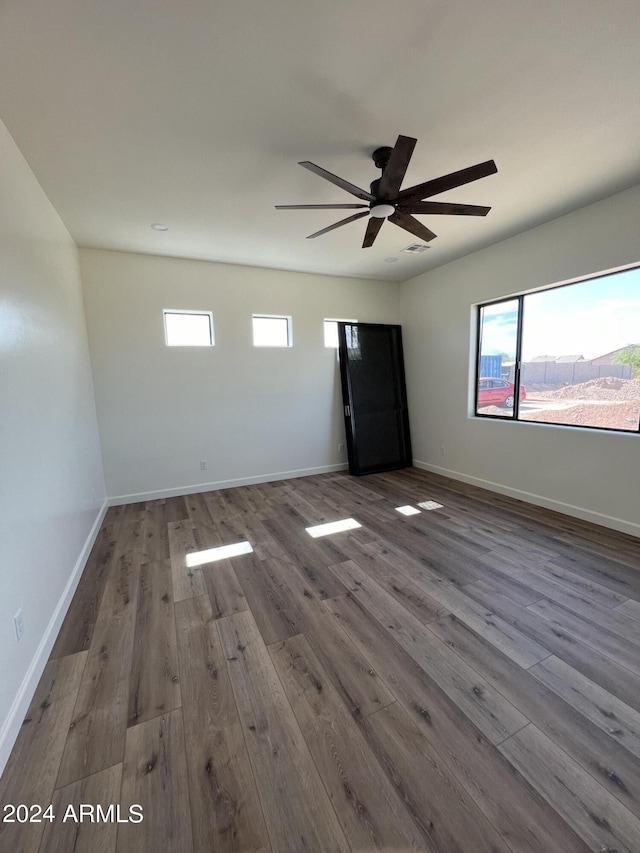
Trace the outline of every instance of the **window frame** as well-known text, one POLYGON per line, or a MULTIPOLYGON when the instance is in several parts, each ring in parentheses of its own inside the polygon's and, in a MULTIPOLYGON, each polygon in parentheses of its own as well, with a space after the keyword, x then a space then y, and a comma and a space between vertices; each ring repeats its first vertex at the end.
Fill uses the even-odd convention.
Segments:
POLYGON ((279 315, 260 313, 252 313, 252 344, 254 348, 265 349, 288 349, 293 347, 292 324, 292 315, 279 315), (287 327, 287 344, 256 344, 255 339, 254 319, 264 319, 285 320, 287 327))
MULTIPOLYGON (((484 418, 500 421, 519 421, 520 395, 521 356, 522 340, 522 322, 524 314, 524 294, 509 296, 475 305, 476 315, 476 346, 475 379, 473 398, 473 417, 484 418), (480 379, 480 368, 482 337, 482 309, 486 307, 514 301, 518 302, 515 361, 514 372, 514 406, 511 414, 497 415, 478 413, 478 391, 480 379)), ((496 377, 482 377, 487 379, 496 377)))
POLYGON ((475 340, 476 353, 475 360, 472 410, 471 417, 502 422, 510 422, 583 430, 589 430, 620 435, 640 435, 640 418, 636 430, 630 430, 608 427, 559 423, 552 421, 533 421, 520 418, 520 391, 522 367, 522 346, 525 315, 525 298, 530 295, 572 286, 599 278, 604 279, 611 276, 634 270, 640 270, 640 264, 635 263, 616 269, 595 273, 560 283, 534 288, 525 292, 476 303, 473 307, 476 313, 475 340), (478 412, 478 391, 480 376, 480 364, 482 340, 482 309, 486 307, 514 301, 518 302, 515 360, 514 365, 514 405, 512 414, 498 415, 478 412))
POLYGON ((194 309, 163 309, 163 321, 165 344, 166 347, 175 348, 206 348, 215 346, 215 337, 213 311, 194 309), (209 320, 209 328, 210 342, 207 344, 170 344, 168 338, 167 315, 207 316, 209 320))

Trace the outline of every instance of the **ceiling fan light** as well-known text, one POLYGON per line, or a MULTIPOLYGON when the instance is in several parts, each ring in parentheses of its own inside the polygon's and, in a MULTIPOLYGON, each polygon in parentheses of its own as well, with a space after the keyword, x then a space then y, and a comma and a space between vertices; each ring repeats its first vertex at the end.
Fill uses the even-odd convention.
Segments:
POLYGON ((378 203, 371 207, 370 212, 371 217, 384 219, 391 215, 395 212, 395 208, 393 205, 386 203, 378 203))

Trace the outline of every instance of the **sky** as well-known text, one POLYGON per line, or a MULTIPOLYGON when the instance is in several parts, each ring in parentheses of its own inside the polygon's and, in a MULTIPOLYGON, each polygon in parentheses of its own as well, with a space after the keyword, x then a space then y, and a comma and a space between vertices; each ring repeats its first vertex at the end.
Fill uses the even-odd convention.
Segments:
MULTIPOLYGON (((581 355, 588 360, 631 344, 640 345, 640 268, 622 272, 575 284, 527 295, 524 301, 523 360, 528 361, 537 356, 581 355)), ((508 353, 515 357, 517 301, 511 301, 484 308, 482 354, 508 353)))

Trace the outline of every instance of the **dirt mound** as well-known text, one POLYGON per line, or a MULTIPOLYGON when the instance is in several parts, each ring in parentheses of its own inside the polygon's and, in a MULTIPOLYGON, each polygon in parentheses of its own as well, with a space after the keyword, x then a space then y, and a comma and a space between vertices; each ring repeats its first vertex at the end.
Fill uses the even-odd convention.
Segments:
POLYGON ((640 402, 634 401, 598 405, 577 405, 566 409, 554 411, 545 410, 521 414, 521 420, 561 424, 589 426, 625 430, 637 430, 640 416, 640 402))
POLYGON ((478 414, 489 415, 493 415, 512 418, 513 410, 493 405, 489 405, 478 409, 478 414))
POLYGON ((640 400, 640 380, 626 380, 614 377, 601 377, 586 382, 564 387, 546 394, 546 399, 607 400, 617 401, 630 400, 640 400))

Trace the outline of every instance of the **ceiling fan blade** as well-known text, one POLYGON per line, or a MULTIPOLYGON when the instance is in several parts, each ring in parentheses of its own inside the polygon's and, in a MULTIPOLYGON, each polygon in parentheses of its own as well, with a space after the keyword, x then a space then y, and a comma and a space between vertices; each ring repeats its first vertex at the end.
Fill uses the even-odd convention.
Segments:
POLYGON ((368 216, 368 211, 363 211, 358 213, 337 222, 327 227, 308 236, 307 239, 311 239, 317 237, 349 223, 365 216, 368 216))
POLYGON ((497 168, 493 159, 456 172, 448 174, 402 191, 397 195, 397 201, 415 201, 433 196, 477 180, 486 176, 497 173, 497 168))
POLYGON ((361 248, 367 248, 372 246, 377 236, 384 221, 384 218, 371 217, 368 223, 363 243, 361 248))
POLYGON ((409 164, 417 139, 400 135, 392 152, 390 158, 381 178, 378 190, 379 199, 388 200, 396 198, 409 164))
POLYGON ((388 221, 411 233, 426 242, 428 242, 436 237, 437 235, 409 214, 396 211, 395 213, 388 217, 388 221))
POLYGON ((275 209, 360 209, 367 208, 370 206, 363 204, 311 204, 309 205, 276 205, 275 209))
POLYGON ((371 201, 375 200, 373 195, 369 192, 360 188, 324 169, 308 161, 303 161, 298 164, 324 178, 340 188, 361 199, 367 201, 371 201))
POLYGON ((476 216, 486 216, 491 209, 491 207, 450 203, 445 203, 426 201, 415 201, 398 205, 398 210, 403 213, 420 214, 438 214, 453 215, 476 216))

